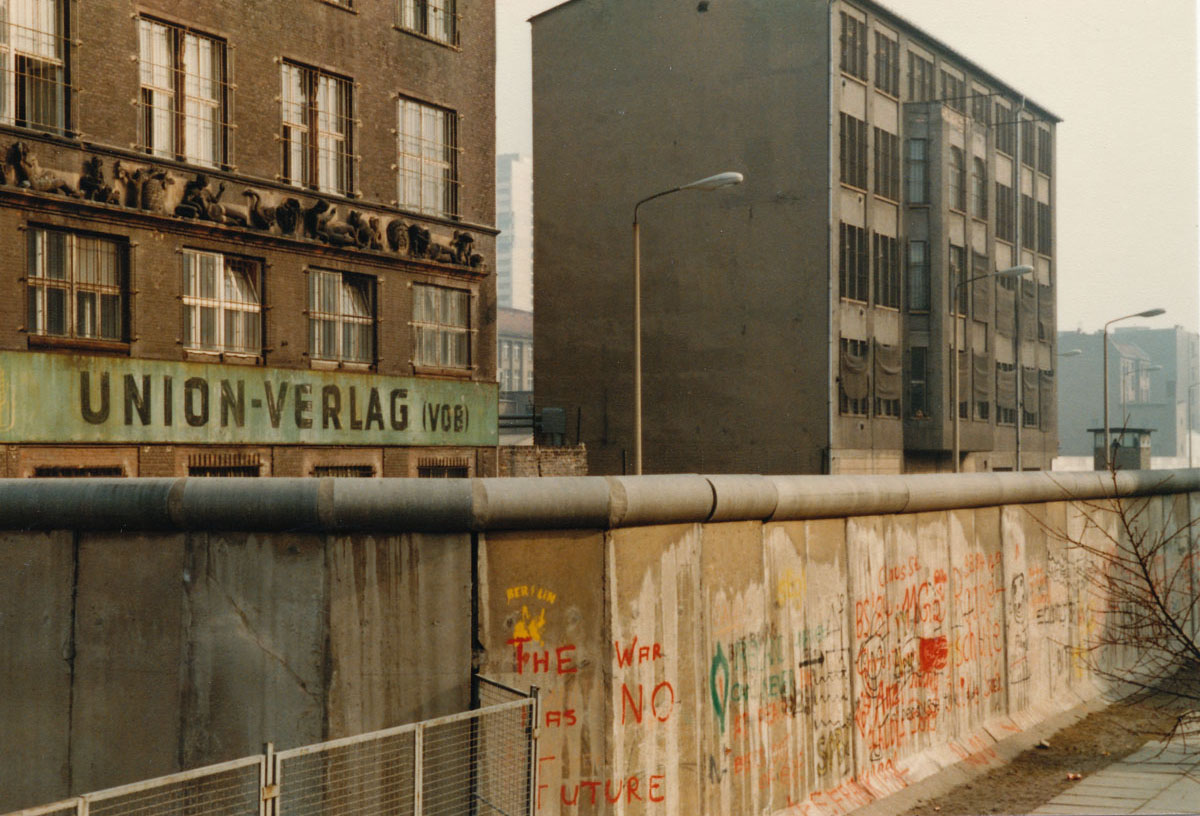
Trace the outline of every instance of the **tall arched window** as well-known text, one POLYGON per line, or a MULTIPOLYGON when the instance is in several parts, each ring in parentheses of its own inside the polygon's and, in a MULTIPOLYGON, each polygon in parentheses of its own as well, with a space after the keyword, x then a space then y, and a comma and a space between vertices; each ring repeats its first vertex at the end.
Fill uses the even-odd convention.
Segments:
POLYGON ((972 212, 975 217, 986 218, 988 214, 987 197, 988 187, 986 163, 982 158, 976 156, 973 160, 972 198, 972 212))

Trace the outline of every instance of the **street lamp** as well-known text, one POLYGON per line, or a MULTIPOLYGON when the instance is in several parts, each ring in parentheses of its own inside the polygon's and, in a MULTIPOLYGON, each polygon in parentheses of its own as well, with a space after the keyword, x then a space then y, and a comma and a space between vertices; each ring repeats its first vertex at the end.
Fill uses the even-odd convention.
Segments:
POLYGON ((1020 265, 962 280, 956 280, 952 289, 951 304, 952 358, 954 389, 954 402, 952 407, 953 427, 953 466, 955 474, 960 472, 960 406, 961 402, 960 371, 958 356, 958 288, 986 278, 1006 279, 1017 278, 1035 272, 1031 265, 1020 265))
POLYGON ((640 200, 635 204, 633 218, 633 242, 634 260, 633 264, 634 304, 634 402, 635 406, 634 427, 634 475, 642 475, 642 402, 640 272, 640 238, 638 212, 640 206, 654 199, 685 190, 701 190, 708 191, 743 183, 744 177, 740 172, 723 172, 654 194, 640 200))
POLYGON ((1166 313, 1164 308, 1155 308, 1149 310, 1112 319, 1104 324, 1102 337, 1103 345, 1103 404, 1105 452, 1105 466, 1111 469, 1112 461, 1111 438, 1109 420, 1109 384, 1108 361, 1108 327, 1113 323, 1139 317, 1146 318, 1158 316, 1166 313))

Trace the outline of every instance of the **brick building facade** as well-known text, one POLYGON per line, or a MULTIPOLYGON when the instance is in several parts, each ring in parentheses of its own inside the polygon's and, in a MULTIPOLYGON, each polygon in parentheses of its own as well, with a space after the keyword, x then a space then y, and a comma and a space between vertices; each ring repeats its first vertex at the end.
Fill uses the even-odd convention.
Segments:
POLYGON ((7 0, 0 107, 0 236, 0 408, 0 476, 71 475, 490 475, 495 472, 496 408, 494 169, 494 3, 488 0, 271 0, 201 4, 105 0, 7 0))

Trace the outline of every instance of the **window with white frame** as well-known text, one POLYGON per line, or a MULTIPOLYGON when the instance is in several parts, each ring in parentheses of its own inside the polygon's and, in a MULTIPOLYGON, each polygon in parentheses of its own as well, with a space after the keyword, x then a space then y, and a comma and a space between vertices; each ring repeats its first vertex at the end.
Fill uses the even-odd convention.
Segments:
POLYGON ((260 355, 262 350, 262 289, 261 266, 257 261, 208 251, 185 249, 183 253, 183 342, 186 349, 239 354, 260 355))
POLYGON ((308 67, 286 62, 281 64, 282 178, 296 186, 315 188, 321 192, 348 195, 354 192, 354 124, 353 85, 351 80, 308 67))
POLYGON ((156 156, 212 166, 228 163, 228 130, 227 117, 229 84, 227 80, 226 47, 223 41, 180 27, 141 17, 139 24, 140 93, 138 100, 140 116, 139 131, 139 148, 156 156))
POLYGON ((367 276, 328 270, 311 270, 309 274, 309 353, 311 358, 320 360, 361 363, 372 363, 375 359, 375 293, 374 280, 367 276))
POLYGON ((456 8, 456 0, 399 0, 398 16, 400 28, 426 36, 438 42, 454 45, 458 44, 458 30, 456 8))
POLYGON ((470 319, 470 293, 466 290, 423 284, 413 284, 413 321, 415 340, 415 355, 414 362, 418 365, 465 369, 471 366, 470 319))
POLYGON ((398 107, 398 202, 400 207, 422 213, 445 216, 457 216, 459 212, 457 114, 452 111, 401 98, 398 107))
POLYGON ((0 0, 0 62, 4 75, 0 88, 0 119, 3 123, 61 134, 67 130, 68 84, 68 56, 71 43, 67 35, 67 11, 69 4, 63 0, 0 0))
POLYGON ((27 233, 27 329, 31 335, 114 341, 126 341, 126 303, 127 295, 126 276, 127 244, 106 238, 32 227, 27 233))

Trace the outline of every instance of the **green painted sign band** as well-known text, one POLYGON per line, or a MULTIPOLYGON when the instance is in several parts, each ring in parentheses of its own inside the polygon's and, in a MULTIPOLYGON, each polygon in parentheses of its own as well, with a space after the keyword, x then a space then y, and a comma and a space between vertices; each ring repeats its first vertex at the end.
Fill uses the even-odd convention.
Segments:
POLYGON ((497 384, 380 376, 369 374, 127 359, 12 351, 0 353, 0 442, 59 443, 76 442, 107 443, 493 446, 498 442, 498 395, 497 384))

